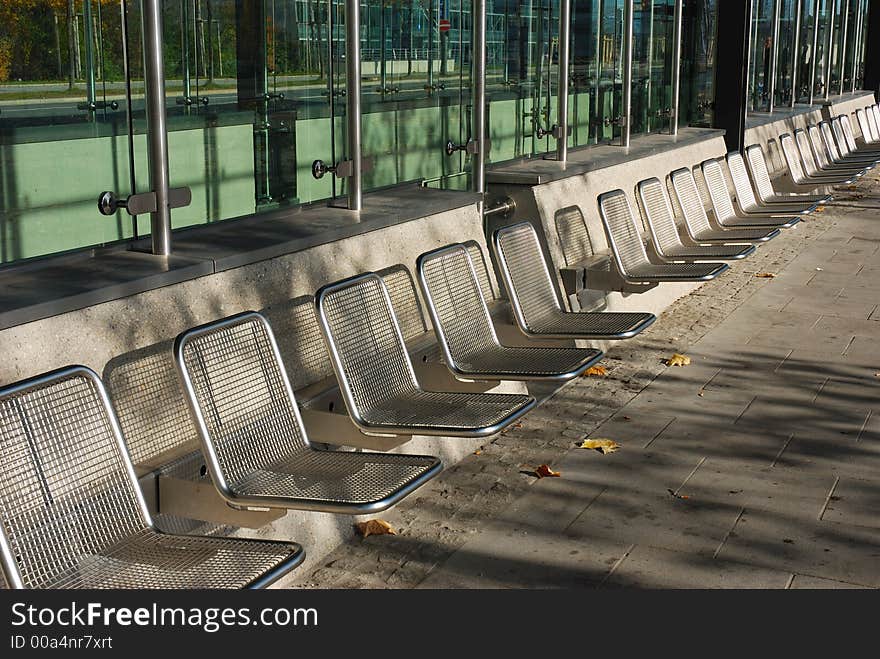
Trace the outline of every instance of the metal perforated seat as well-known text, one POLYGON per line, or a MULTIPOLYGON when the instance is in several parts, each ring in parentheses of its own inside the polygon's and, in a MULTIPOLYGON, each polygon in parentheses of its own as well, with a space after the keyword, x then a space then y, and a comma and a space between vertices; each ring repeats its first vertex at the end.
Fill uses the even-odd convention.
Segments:
POLYGON ((513 347, 500 344, 470 256, 463 244, 453 244, 421 255, 417 261, 418 280, 448 368, 458 377, 470 379, 507 380, 538 380, 563 381, 576 377, 600 359, 604 353, 596 349, 540 347, 513 347))
POLYGON ((601 312, 580 311, 576 312, 566 311, 559 300, 551 278, 550 271, 535 229, 529 221, 496 230, 492 237, 492 245, 517 324, 525 336, 537 338, 580 339, 630 339, 648 327, 657 319, 650 313, 605 311, 601 312))
POLYGON ((99 376, 84 366, 73 366, 0 389, 0 555, 7 581, 12 588, 225 588, 264 587, 301 563, 305 555, 297 543, 166 534, 155 529, 141 492, 114 412, 99 376))
POLYGON ((752 216, 764 216, 771 214, 807 215, 815 208, 816 204, 791 200, 787 201, 777 201, 767 204, 759 201, 755 194, 753 183, 741 154, 736 151, 730 151, 726 157, 727 164, 733 183, 740 214, 752 216))
POLYGON ((873 167, 875 163, 874 159, 868 156, 851 154, 846 156, 841 156, 829 126, 827 122, 823 122, 825 130, 816 125, 808 125, 807 134, 818 164, 822 166, 827 166, 832 164, 865 170, 873 167))
POLYGON ((699 281, 710 281, 729 268, 726 263, 682 263, 654 264, 649 261, 636 219, 628 199, 622 189, 601 194, 598 200, 601 219, 619 271, 626 281, 635 283, 650 282, 699 281))
POLYGON ((272 330, 263 315, 248 312, 183 332, 174 343, 174 355, 212 479, 221 496, 235 506, 301 509, 344 514, 374 513, 386 509, 439 473, 441 466, 439 459, 429 456, 319 450, 310 445, 272 330))
POLYGON ((864 175, 865 169, 840 162, 822 161, 822 150, 814 150, 813 146, 808 138, 806 131, 798 129, 793 133, 801 156, 801 160, 805 173, 810 176, 838 176, 844 179, 848 178, 852 180, 864 175))
MULTIPOLYGON (((880 146, 875 142, 865 142, 861 145, 857 144, 849 117, 845 115, 841 115, 834 120, 838 122, 843 136, 842 157, 848 159, 866 161, 869 168, 873 168, 877 163, 880 156, 880 146)), ((869 129, 868 137, 874 139, 874 126, 870 122, 860 123, 860 129, 865 137, 864 129, 869 129)), ((864 112, 859 111, 856 118, 865 117, 864 112)))
POLYGON ((662 183, 656 177, 639 182, 637 188, 643 210, 644 209, 656 252, 662 258, 668 260, 695 261, 704 260, 738 260, 744 258, 755 252, 755 246, 750 244, 746 245, 686 245, 681 241, 670 201, 662 183))
POLYGON ((496 230, 493 235, 493 247, 506 290, 509 296, 514 316, 521 331, 527 336, 535 338, 586 339, 627 339, 639 334, 656 320, 655 314, 632 312, 569 312, 564 309, 554 288, 549 268, 535 230, 531 223, 524 222, 496 230))
POLYGON ((678 206, 682 209, 683 219, 683 224, 689 237, 694 241, 700 243, 739 243, 746 242, 757 243, 766 242, 779 235, 779 229, 753 229, 715 228, 710 223, 692 172, 689 168, 682 168, 671 172, 670 177, 678 206))
POLYGON ((735 228, 790 228, 800 221, 799 217, 784 217, 772 215, 743 217, 738 214, 733 204, 723 173, 721 162, 716 159, 711 159, 701 163, 701 169, 711 201, 715 219, 721 226, 735 228))
POLYGON ((841 158, 851 158, 860 157, 865 158, 867 162, 863 165, 866 168, 871 168, 879 152, 869 147, 864 147, 861 149, 852 149, 848 141, 846 131, 850 130, 850 138, 852 138, 851 127, 844 116, 838 116, 830 122, 831 130, 837 144, 838 152, 841 158))
POLYGON ((826 186, 835 185, 841 183, 840 177, 834 176, 812 176, 805 173, 801 164, 800 153, 792 135, 786 133, 781 135, 779 139, 782 152, 792 181, 797 184, 801 185, 818 186, 826 186))
POLYGON ((851 151, 858 152, 861 148, 868 152, 877 153, 880 143, 877 138, 876 133, 877 126, 873 120, 873 113, 860 109, 856 111, 856 118, 860 128, 863 145, 859 147, 854 138, 851 142, 848 136, 847 141, 851 151))
POLYGON ((746 148, 746 160, 753 180, 755 184, 755 190, 760 201, 765 204, 800 202, 811 205, 815 207, 832 199, 832 195, 805 193, 779 193, 774 188, 761 145, 755 144, 746 148))
POLYGON ((449 436, 480 437, 496 433, 533 408, 537 402, 532 397, 519 394, 439 392, 423 390, 419 385, 384 282, 376 273, 366 273, 321 288, 315 296, 320 324, 350 417, 359 428, 369 434, 409 435, 414 434, 449 436))

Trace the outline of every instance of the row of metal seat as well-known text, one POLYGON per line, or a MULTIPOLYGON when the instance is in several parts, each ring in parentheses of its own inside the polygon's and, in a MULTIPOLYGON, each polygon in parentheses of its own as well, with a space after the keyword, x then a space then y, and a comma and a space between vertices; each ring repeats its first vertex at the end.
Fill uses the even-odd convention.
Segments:
MULTIPOLYGON (((84 366, 71 366, 0 389, 0 562, 11 587, 168 588, 263 587, 303 562, 304 552, 299 543, 163 533, 156 527, 141 491, 116 413, 99 375, 84 366)), ((246 312, 185 331, 173 343, 173 357, 213 485, 229 506, 245 510, 294 509, 351 514, 374 513, 391 506, 441 472, 441 461, 433 456, 322 449, 311 444, 269 320, 257 312, 246 312)), ((650 254, 626 194, 619 189, 599 196, 599 211, 618 270, 632 282, 703 281, 716 277, 729 266, 719 260, 739 260, 829 199, 823 192, 776 193, 760 146, 747 149, 748 169, 738 152, 700 165, 714 215, 711 223, 691 168, 672 171, 668 181, 681 217, 677 217, 666 186, 657 177, 640 182, 636 192, 651 235, 650 254), (725 161, 736 193, 731 196, 723 174, 725 161)), ((364 273, 320 288, 313 305, 351 422, 365 434, 482 437, 499 432, 535 407, 537 401, 529 395, 425 390, 420 384, 385 280, 375 273, 364 273)), ((594 348, 507 345, 499 337, 481 277, 485 257, 476 243, 448 245, 418 257, 416 275, 446 367, 455 378, 468 381, 529 380, 564 381, 578 376, 603 356, 594 348)), ((529 222, 496 230, 490 243, 516 324, 527 339, 625 339, 637 335, 656 319, 649 313, 569 312, 560 300, 536 230, 529 222)), ((838 154, 827 148, 827 167, 837 181, 876 162, 880 131, 871 132, 866 114, 862 147, 846 142, 846 123, 836 123, 846 146, 838 154)))
MULTIPOLYGON (((116 413, 99 375, 84 366, 72 366, 0 389, 0 556, 8 584, 14 587, 262 587, 303 561, 303 548, 295 543, 165 534, 156 528, 139 487, 116 413)), ((441 471, 440 460, 427 456, 317 449, 310 442, 271 327, 261 314, 248 312, 185 331, 174 341, 174 358, 212 480, 221 496, 238 509, 284 508, 355 514, 375 512, 391 506, 441 471)), ((498 432, 536 406, 534 397, 516 394, 425 391, 419 384, 384 280, 373 272, 327 285, 317 292, 314 305, 351 420, 365 433, 481 437, 498 432)), ((422 255, 417 264, 419 279, 448 369, 458 377, 473 380, 566 380, 577 376, 603 356, 596 348, 507 347, 499 339, 470 253, 477 246, 456 244, 422 255)), ((652 313, 569 313, 559 302, 533 226, 524 224, 498 231, 494 242, 518 323, 526 337, 624 339, 635 335, 654 322, 652 313)))

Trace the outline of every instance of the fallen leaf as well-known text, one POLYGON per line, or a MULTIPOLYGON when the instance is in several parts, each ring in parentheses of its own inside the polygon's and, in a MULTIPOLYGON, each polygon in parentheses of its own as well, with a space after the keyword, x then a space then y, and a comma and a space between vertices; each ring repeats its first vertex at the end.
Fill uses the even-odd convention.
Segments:
POLYGON ((680 495, 671 489, 667 489, 668 493, 675 498, 679 499, 688 500, 690 497, 686 495, 680 495))
POLYGON ((360 534, 365 538, 371 535, 396 535, 397 533, 395 529, 386 521, 379 519, 372 519, 365 522, 360 522, 355 525, 360 534))
POLYGON ((480 455, 482 452, 482 450, 480 449, 474 451, 474 455, 480 455))
POLYGON ((783 541, 784 543, 789 544, 794 544, 794 540, 789 538, 784 538, 783 541))
POLYGON ((561 473, 557 471, 552 470, 548 465, 542 464, 534 471, 535 475, 539 478, 552 477, 560 477, 561 473))
POLYGON ((821 213, 825 211, 825 206, 818 206, 815 210, 814 212, 819 213, 821 213))
POLYGON ((704 397, 704 390, 701 389, 698 393, 697 395, 700 397, 704 397))
POLYGON ((760 278, 774 278, 777 276, 775 273, 765 272, 760 272, 755 274, 755 277, 760 278))
POLYGON ((588 367, 584 373, 585 376, 603 377, 607 376, 607 367, 600 365, 588 367))
POLYGON ((689 357, 685 355, 677 353, 674 353, 670 358, 665 361, 667 366, 684 366, 689 365, 691 361, 689 357))
POLYGON ((615 441, 608 439, 589 439, 583 441, 577 448, 596 450, 603 454, 607 454, 615 452, 622 446, 615 441))
MULTIPOLYGON (((630 421, 632 417, 626 416, 625 415, 621 417, 623 421, 630 421)), ((878 374, 878 377, 880 377, 880 374, 878 374)))
POLYGON ((517 423, 515 423, 512 427, 515 429, 519 429, 523 427, 523 424, 519 422, 517 423))
POLYGON ((880 378, 880 372, 876 372, 874 375, 876 376, 874 377, 880 378))
POLYGON ((820 267, 816 267, 815 270, 818 271, 823 271, 823 268, 820 267))

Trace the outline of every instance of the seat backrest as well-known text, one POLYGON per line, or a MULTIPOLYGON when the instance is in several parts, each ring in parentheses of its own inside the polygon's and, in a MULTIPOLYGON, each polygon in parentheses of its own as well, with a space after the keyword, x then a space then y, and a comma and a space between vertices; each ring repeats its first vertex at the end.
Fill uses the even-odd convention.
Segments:
POLYGON ((843 131, 840 118, 839 117, 831 121, 831 128, 837 147, 838 153, 842 156, 848 155, 850 152, 849 148, 846 142, 845 136, 843 131))
POLYGON ((466 361, 470 355, 483 353, 485 349, 499 345, 486 301, 480 286, 474 265, 466 246, 458 243, 422 254, 417 260, 417 274, 426 304, 441 346, 451 363, 466 361))
POLYGON ((825 144, 824 139, 818 126, 812 124, 807 127, 807 137, 818 164, 822 167, 828 167, 831 163, 828 151, 825 144))
POLYGON ((605 228, 609 243, 617 261, 618 266, 624 274, 632 271, 632 269, 649 262, 636 217, 628 199, 623 191, 619 189, 600 195, 598 199, 600 214, 605 228))
POLYGON ((64 587, 78 583, 78 563, 152 526, 115 414, 99 377, 87 367, 73 366, 0 389, 0 555, 9 585, 14 588, 64 587))
POLYGON ((734 186, 741 208, 749 208, 757 205, 757 201, 755 197, 750 178, 741 154, 736 151, 730 151, 726 157, 728 166, 734 186))
POLYGON ((871 105, 868 109, 868 120, 869 126, 872 130, 872 133, 875 141, 880 141, 880 106, 876 105, 871 105))
POLYGON ((852 126, 848 116, 842 114, 839 118, 840 124, 848 151, 851 152, 855 151, 858 147, 852 130, 852 126))
POLYGON ((418 383, 386 285, 380 276, 374 273, 365 273, 321 288, 316 294, 318 317, 336 375, 351 417, 363 420, 363 412, 386 400, 418 389, 418 383))
POLYGON ((272 330, 264 317, 254 312, 247 312, 183 332, 175 341, 174 354, 189 406, 200 435, 211 476, 219 489, 230 493, 231 487, 261 470, 270 470, 273 465, 309 447, 289 381, 272 330))
POLYGON ((864 110, 858 109, 856 112, 856 116, 863 139, 866 143, 870 143, 873 139, 873 132, 869 125, 867 115, 864 110))
POLYGON ((712 229, 691 169, 687 168, 682 168, 672 172, 670 175, 677 202, 682 211, 685 221, 693 232, 698 233, 712 229))
POLYGON ((594 254, 594 250, 584 216, 580 208, 576 206, 572 206, 558 210, 555 214, 554 221, 560 246, 567 266, 573 266, 586 260, 594 254))
POLYGON ((512 308, 520 325, 527 329, 533 330, 543 318, 563 310, 552 281, 550 271, 534 227, 530 222, 525 222, 498 229, 493 236, 493 247, 510 299, 512 308))
POLYGON ((826 148, 832 160, 836 161, 840 159, 840 152, 837 146, 836 140, 832 131, 830 123, 826 121, 821 121, 819 124, 820 131, 826 148))
POLYGON ((761 145, 755 144, 746 148, 746 160, 753 180, 757 189, 759 197, 763 200, 771 199, 775 194, 770 175, 769 170, 766 163, 761 145))
POLYGON ((637 188, 641 204, 645 211, 652 238, 660 254, 665 254, 682 244, 675 223, 675 218, 670 201, 662 183, 656 177, 639 182, 637 188))
POLYGON ((815 175, 820 172, 813 153, 813 149, 808 139, 806 132, 802 129, 797 129, 794 133, 795 139, 806 174, 815 175))
POLYGON ((794 138, 789 134, 784 134, 779 137, 784 157, 788 166, 792 179, 796 183, 800 183, 804 181, 805 177, 801 164, 798 150, 794 142, 794 138))
POLYGON ((701 163, 701 168, 709 193, 716 218, 720 220, 736 216, 736 214, 723 173, 721 162, 716 159, 711 159, 701 163))

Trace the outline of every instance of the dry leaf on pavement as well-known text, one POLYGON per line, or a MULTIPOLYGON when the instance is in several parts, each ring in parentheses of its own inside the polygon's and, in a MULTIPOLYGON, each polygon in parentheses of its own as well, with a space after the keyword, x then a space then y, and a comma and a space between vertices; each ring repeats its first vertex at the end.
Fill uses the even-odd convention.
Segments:
POLYGON ((557 471, 552 470, 548 465, 543 464, 536 468, 534 473, 538 478, 553 477, 560 477, 561 473, 557 471))
POLYGON ((603 377, 607 376, 607 367, 600 365, 588 367, 584 373, 585 376, 603 377))
POLYGON ((365 522, 360 522, 355 525, 360 534, 365 538, 371 535, 396 535, 397 533, 395 529, 386 521, 379 519, 372 519, 365 522))
POLYGON ((765 272, 760 272, 755 274, 755 277, 760 278, 774 278, 777 276, 775 273, 765 272))
POLYGON ((669 494, 675 498, 679 499, 688 500, 690 497, 686 495, 682 495, 678 494, 673 490, 672 489, 668 489, 669 494))
POLYGON ((666 366, 684 366, 688 365, 692 362, 689 357, 685 355, 677 353, 674 353, 671 357, 666 360, 666 366))
POLYGON ((622 446, 615 441, 608 439, 589 439, 584 441, 577 447, 579 448, 596 450, 603 454, 607 454, 615 452, 622 446))

